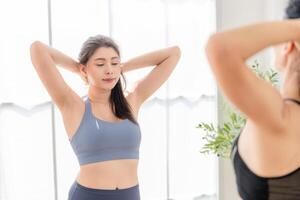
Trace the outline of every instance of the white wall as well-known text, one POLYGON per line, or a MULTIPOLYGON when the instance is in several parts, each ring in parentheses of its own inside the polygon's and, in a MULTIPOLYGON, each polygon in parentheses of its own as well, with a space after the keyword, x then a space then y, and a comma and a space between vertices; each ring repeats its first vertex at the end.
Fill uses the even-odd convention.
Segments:
MULTIPOLYGON (((245 0, 217 0, 217 30, 220 31, 260 21, 267 20, 278 19, 282 18, 284 9, 287 3, 287 0, 245 0)), ((230 160, 219 159, 219 190, 218 192, 219 200, 233 200, 238 199, 238 196, 235 183, 235 178, 232 166, 230 160)), ((255 56, 263 66, 269 66, 272 64, 271 59, 272 57, 269 50, 267 50, 255 56)), ((221 124, 225 116, 222 116, 222 112, 219 105, 219 109, 218 111, 219 115, 218 119, 221 124)), ((220 98, 219 98, 218 102, 220 106, 221 105, 220 98)))

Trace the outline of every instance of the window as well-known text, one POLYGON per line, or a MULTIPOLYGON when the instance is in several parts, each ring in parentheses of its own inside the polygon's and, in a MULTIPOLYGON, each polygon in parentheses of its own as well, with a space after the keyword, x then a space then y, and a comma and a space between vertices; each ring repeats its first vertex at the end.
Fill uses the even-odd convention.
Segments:
MULTIPOLYGON (((181 60, 170 78, 141 108, 139 119, 142 131, 142 142, 140 152, 139 174, 141 199, 170 199, 183 200, 200 198, 204 195, 210 195, 215 198, 217 186, 216 159, 199 154, 202 143, 200 130, 195 128, 200 121, 216 121, 216 91, 214 81, 204 55, 203 47, 210 33, 215 30, 215 0, 189 0, 185 1, 173 0, 164 1, 160 0, 98 0, 82 1, 61 0, 41 1, 27 0, 29 1, 14 0, 0 3, 0 21, 3 26, 0 39, 0 66, 2 72, 0 78, 0 199, 22 199, 19 195, 26 199, 45 199, 45 193, 49 200, 66 199, 71 185, 78 171, 79 166, 66 136, 62 119, 57 107, 52 113, 50 98, 39 79, 30 62, 29 51, 30 42, 41 40, 46 43, 52 38, 52 46, 77 59, 81 45, 89 36, 100 34, 111 36, 120 46, 122 59, 126 60, 134 56, 171 45, 180 45, 182 52, 181 60), (51 14, 47 11, 51 4, 51 14), (33 193, 32 186, 37 187, 33 193)), ((59 68, 67 83, 81 96, 87 95, 87 90, 80 78, 71 73, 59 68)), ((147 68, 125 74, 129 87, 152 69, 147 68)))

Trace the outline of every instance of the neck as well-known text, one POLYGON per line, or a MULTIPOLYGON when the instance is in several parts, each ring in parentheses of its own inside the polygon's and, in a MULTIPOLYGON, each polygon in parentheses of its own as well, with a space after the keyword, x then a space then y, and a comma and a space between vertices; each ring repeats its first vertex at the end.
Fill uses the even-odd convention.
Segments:
POLYGON ((91 102, 105 104, 109 104, 109 99, 111 94, 111 90, 107 90, 95 87, 96 86, 90 86, 88 93, 88 96, 91 102))
POLYGON ((283 83, 281 89, 281 93, 283 97, 284 98, 288 98, 298 100, 300 100, 300 93, 299 78, 300 78, 298 73, 293 71, 293 73, 291 70, 287 69, 287 70, 283 75, 283 83))

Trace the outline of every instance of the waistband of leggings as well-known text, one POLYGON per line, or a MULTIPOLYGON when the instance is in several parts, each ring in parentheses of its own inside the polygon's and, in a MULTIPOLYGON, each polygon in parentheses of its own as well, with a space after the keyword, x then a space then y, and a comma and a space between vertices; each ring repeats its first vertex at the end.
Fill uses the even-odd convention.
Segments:
POLYGON ((139 189, 139 184, 136 185, 128 188, 116 189, 102 189, 90 188, 82 185, 76 180, 75 179, 74 183, 76 186, 77 187, 86 191, 98 193, 104 194, 102 193, 122 193, 131 191, 139 189))

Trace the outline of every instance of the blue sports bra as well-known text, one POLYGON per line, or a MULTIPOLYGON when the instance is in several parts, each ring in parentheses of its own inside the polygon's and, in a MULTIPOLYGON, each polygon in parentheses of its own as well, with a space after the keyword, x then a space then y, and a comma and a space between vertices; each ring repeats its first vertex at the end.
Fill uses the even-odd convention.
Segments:
POLYGON ((110 122, 102 120, 94 116, 92 112, 90 100, 88 96, 85 101, 85 109, 83 117, 78 128, 70 140, 70 143, 76 155, 80 165, 110 160, 125 159, 139 159, 139 150, 141 139, 141 134, 139 126, 128 119, 125 119, 119 122, 110 122))

